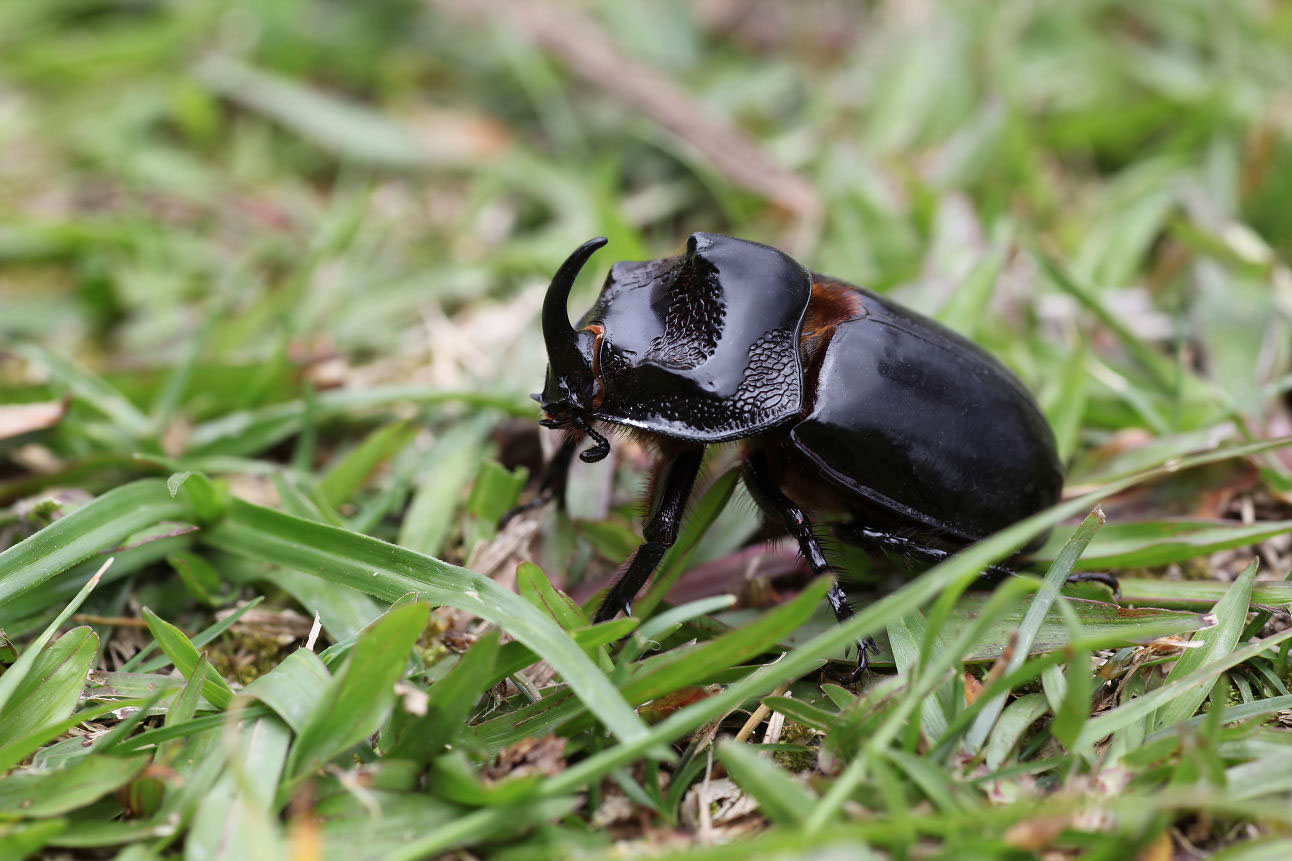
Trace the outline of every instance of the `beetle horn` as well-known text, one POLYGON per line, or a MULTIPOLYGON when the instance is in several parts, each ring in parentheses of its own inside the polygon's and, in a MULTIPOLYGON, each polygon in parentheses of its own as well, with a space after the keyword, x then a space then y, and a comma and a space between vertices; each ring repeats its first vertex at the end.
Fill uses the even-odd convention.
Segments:
POLYGON ((569 321, 567 310, 568 297, 576 278, 583 266, 592 254, 607 243, 606 237, 597 237, 586 242, 573 252, 559 268, 552 280, 545 297, 542 312, 542 327, 549 358, 554 368, 571 369, 579 366, 585 361, 577 346, 575 332, 569 321))

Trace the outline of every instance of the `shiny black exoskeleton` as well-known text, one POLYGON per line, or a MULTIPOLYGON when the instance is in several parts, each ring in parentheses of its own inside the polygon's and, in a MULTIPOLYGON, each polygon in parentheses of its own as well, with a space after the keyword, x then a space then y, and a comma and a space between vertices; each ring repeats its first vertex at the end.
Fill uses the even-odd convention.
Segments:
MULTIPOLYGON (((537 504, 561 492, 572 454, 584 436, 595 442, 580 458, 592 463, 609 453, 598 423, 626 426, 645 434, 659 451, 643 543, 596 613, 597 622, 626 610, 674 540, 707 444, 741 441, 744 480, 763 510, 782 521, 816 574, 830 570, 807 512, 844 520, 839 533, 848 542, 935 560, 1058 502, 1064 481, 1051 430, 1029 392, 1004 366, 976 345, 942 326, 875 293, 812 273, 785 253, 755 242, 696 232, 681 257, 614 264, 595 306, 572 328, 565 307, 578 270, 606 240, 585 242, 559 269, 544 300, 542 323, 550 363, 541 400, 544 426, 571 431, 547 472, 537 504)), ((828 597, 840 621, 853 613, 837 582, 828 597)))

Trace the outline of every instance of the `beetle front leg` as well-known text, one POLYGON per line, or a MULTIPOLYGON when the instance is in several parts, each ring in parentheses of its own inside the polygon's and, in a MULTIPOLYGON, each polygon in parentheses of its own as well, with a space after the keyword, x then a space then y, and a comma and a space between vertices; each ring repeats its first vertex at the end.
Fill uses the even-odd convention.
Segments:
POLYGON ((621 610, 631 616, 631 602, 653 573, 668 549, 676 540, 684 510, 699 472, 703 455, 703 446, 683 449, 671 455, 662 455, 656 469, 656 500, 652 512, 643 527, 644 542, 640 546, 622 577, 613 585, 595 614, 594 622, 601 622, 611 619, 621 610))
POLYGON ((583 438, 583 434, 569 433, 565 438, 547 465, 535 496, 527 502, 516 505, 503 514, 498 523, 498 530, 504 529, 511 520, 520 514, 541 507, 554 500, 560 503, 564 502, 568 476, 574 453, 583 438))
MULTIPOLYGON (((800 549, 814 576, 833 574, 806 512, 782 492, 768 474, 765 455, 760 451, 753 451, 747 455, 743 463, 744 474, 747 486, 760 504, 779 513, 788 532, 798 542, 800 549)), ((853 608, 836 578, 832 583, 826 597, 839 622, 843 623, 854 616, 853 608)), ((853 674, 854 682, 868 666, 868 651, 878 652, 878 647, 872 637, 858 642, 857 666, 853 674)))

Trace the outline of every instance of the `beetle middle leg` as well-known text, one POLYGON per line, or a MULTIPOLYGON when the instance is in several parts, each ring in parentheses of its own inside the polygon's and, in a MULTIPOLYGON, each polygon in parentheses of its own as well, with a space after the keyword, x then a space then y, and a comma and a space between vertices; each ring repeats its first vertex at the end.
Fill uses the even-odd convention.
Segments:
MULTIPOLYGON (((748 453, 743 462, 743 472, 746 484, 755 498, 763 507, 779 514, 786 529, 796 541, 814 576, 833 574, 806 512, 780 490, 769 474, 766 456, 761 450, 753 450, 748 453)), ((844 589, 835 578, 826 595, 839 623, 843 623, 855 615, 844 589)), ((857 667, 853 674, 854 681, 868 666, 868 651, 878 652, 878 647, 872 637, 858 642, 857 667)))
POLYGON ((594 616, 594 622, 601 622, 612 618, 621 610, 631 616, 631 602, 658 566, 664 555, 676 540, 685 506, 690 496, 703 459, 703 446, 695 446, 660 455, 655 477, 656 499, 652 511, 643 528, 643 536, 646 540, 640 545, 627 570, 611 588, 594 616))
MULTIPOLYGON (((910 538, 866 527, 853 523, 840 528, 840 535, 849 543, 865 547, 871 547, 890 554, 911 556, 936 564, 950 557, 955 552, 910 538)), ((1065 579, 1068 584, 1087 582, 1101 583, 1111 589, 1116 600, 1120 600, 1121 594, 1119 581, 1113 575, 1102 572, 1073 572, 1065 579)), ((1016 569, 1002 564, 991 564, 983 570, 979 578, 990 583, 997 583, 1019 574, 1016 569)))

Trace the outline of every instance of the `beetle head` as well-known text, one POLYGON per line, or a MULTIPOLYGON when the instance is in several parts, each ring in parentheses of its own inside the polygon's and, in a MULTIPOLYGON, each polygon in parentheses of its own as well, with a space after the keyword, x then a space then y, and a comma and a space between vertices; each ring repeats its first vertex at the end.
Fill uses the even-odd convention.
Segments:
POLYGON ((607 243, 606 237, 598 237, 584 243, 570 255, 555 274, 545 297, 542 312, 542 325, 549 361, 544 391, 536 397, 547 416, 539 423, 551 428, 572 427, 584 432, 592 438, 596 445, 580 454, 581 459, 590 463, 603 459, 609 453, 609 443, 591 427, 591 416, 596 380, 594 362, 598 335, 587 328, 576 332, 569 322, 567 307, 569 293, 580 270, 593 253, 607 243))

